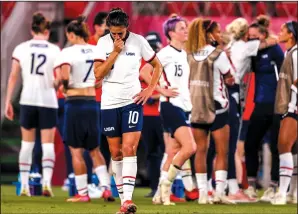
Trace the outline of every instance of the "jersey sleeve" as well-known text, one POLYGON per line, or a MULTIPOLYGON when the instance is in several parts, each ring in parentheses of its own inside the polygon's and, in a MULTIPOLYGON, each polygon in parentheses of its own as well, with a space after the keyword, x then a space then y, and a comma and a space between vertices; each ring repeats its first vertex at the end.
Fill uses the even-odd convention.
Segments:
POLYGON ((16 60, 16 61, 20 62, 20 61, 22 57, 22 53, 24 52, 21 44, 17 46, 16 46, 12 54, 12 59, 16 60))
POLYGON ((219 56, 214 63, 215 70, 216 69, 218 69, 221 74, 224 75, 230 72, 232 68, 231 64, 225 52, 222 52, 219 56))
POLYGON ((105 40, 101 38, 101 39, 98 40, 95 50, 94 61, 105 61, 106 59, 106 54, 105 49, 106 45, 105 44, 105 40))
POLYGON ((70 52, 69 54, 68 48, 64 49, 63 49, 60 54, 59 57, 61 59, 57 59, 58 61, 56 62, 60 64, 56 66, 61 66, 67 64, 71 66, 72 66, 72 56, 70 52))
POLYGON ((140 36, 141 44, 141 54, 143 58, 146 62, 151 62, 154 58, 156 54, 155 53, 151 47, 148 42, 144 37, 140 36))
POLYGON ((245 49, 246 56, 250 57, 253 56, 257 56, 258 51, 260 44, 260 40, 253 40, 246 42, 245 49))
POLYGON ((156 55, 160 62, 163 67, 164 67, 168 64, 170 63, 171 57, 171 56, 164 51, 164 49, 162 50, 161 51, 156 54, 158 55, 156 55))

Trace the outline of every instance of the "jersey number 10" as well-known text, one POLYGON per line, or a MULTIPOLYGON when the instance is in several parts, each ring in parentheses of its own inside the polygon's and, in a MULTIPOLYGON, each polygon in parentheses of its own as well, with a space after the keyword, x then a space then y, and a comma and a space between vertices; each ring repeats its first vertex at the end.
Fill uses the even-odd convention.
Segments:
POLYGON ((38 55, 34 53, 32 53, 31 56, 31 74, 41 75, 45 75, 44 74, 43 72, 39 70, 44 64, 45 63, 47 58, 46 59, 46 55, 42 54, 38 54, 38 55), (37 67, 35 69, 35 58, 41 59, 37 67))

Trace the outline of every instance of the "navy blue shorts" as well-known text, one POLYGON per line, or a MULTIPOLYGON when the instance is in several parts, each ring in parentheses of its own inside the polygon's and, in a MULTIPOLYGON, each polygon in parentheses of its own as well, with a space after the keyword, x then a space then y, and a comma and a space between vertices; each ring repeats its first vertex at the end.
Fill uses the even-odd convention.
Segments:
POLYGON ((56 127, 56 126, 58 122, 58 110, 59 109, 34 106, 24 105, 20 105, 20 124, 22 128, 29 129, 35 128, 44 129, 50 129, 56 127))
POLYGON ((121 137, 123 133, 134 132, 142 131, 143 121, 143 109, 142 105, 138 105, 134 103, 133 103, 126 106, 113 109, 102 109, 101 112, 101 121, 102 133, 108 137, 121 137))
POLYGON ((290 117, 298 121, 298 114, 290 112, 287 112, 286 114, 279 116, 281 117, 281 121, 282 120, 287 117, 290 117))
POLYGON ((164 126, 164 130, 165 128, 171 135, 173 137, 176 130, 180 127, 185 126, 190 127, 190 112, 186 112, 182 109, 176 106, 169 102, 161 102, 160 110, 160 114, 162 118, 164 126))
POLYGON ((98 147, 100 129, 99 122, 99 108, 97 103, 94 97, 70 97, 66 99, 64 110, 64 124, 63 136, 65 144, 71 147, 76 148, 83 148, 87 150, 92 150, 98 147))
POLYGON ((191 123, 191 126, 194 128, 202 129, 206 131, 207 132, 211 131, 212 132, 222 128, 226 125, 229 124, 229 112, 227 111, 223 112, 225 113, 217 114, 213 123, 211 124, 205 124, 191 123))
POLYGON ((245 141, 246 139, 246 137, 248 129, 250 122, 249 120, 242 120, 240 124, 239 135, 239 140, 241 141, 245 141))

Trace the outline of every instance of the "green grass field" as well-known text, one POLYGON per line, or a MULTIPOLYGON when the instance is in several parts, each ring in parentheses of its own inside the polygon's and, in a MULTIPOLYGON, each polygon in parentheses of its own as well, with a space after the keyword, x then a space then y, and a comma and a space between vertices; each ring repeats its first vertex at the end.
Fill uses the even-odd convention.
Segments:
MULTIPOLYGON (((99 214, 114 214, 119 208, 119 200, 113 203, 105 203, 102 199, 94 200, 90 203, 66 203, 67 193, 62 191, 58 187, 54 189, 55 196, 54 198, 34 197, 17 197, 15 194, 15 188, 12 186, 1 186, 1 213, 61 213, 65 214, 69 213, 92 214, 90 213, 99 214)), ((195 202, 190 202, 178 204, 174 206, 170 206, 152 205, 151 199, 145 198, 143 196, 148 193, 149 189, 137 188, 134 195, 134 200, 138 207, 138 214, 184 214, 188 213, 193 214, 202 214, 207 213, 214 214, 221 213, 219 214, 227 213, 240 214, 249 213, 253 214, 258 213, 279 214, 283 213, 288 214, 293 213, 297 213, 297 209, 296 205, 277 206, 273 206, 269 204, 261 203, 252 204, 224 205, 199 205, 195 202)))

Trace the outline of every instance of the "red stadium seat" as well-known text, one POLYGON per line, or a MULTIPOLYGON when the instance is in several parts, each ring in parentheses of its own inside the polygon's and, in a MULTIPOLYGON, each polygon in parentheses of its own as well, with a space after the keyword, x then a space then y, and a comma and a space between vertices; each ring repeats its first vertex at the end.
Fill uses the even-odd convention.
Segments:
POLYGON ((4 2, 1 2, 1 26, 3 26, 3 25, 6 20, 10 15, 14 7, 16 2, 12 1, 8 1, 4 2))
POLYGON ((209 7, 209 16, 235 16, 234 14, 235 4, 232 2, 209 2, 210 6, 209 7))
POLYGON ((167 6, 168 14, 176 13, 180 15, 194 16, 198 16, 200 12, 199 11, 199 2, 167 2, 167 6))
POLYGON ((277 16, 282 17, 296 17, 296 21, 297 19, 297 2, 276 2, 276 8, 277 16))
POLYGON ((64 14, 65 18, 69 19, 73 19, 77 17, 82 14, 85 8, 88 3, 89 2, 70 2, 66 1, 65 3, 64 1, 64 14))

